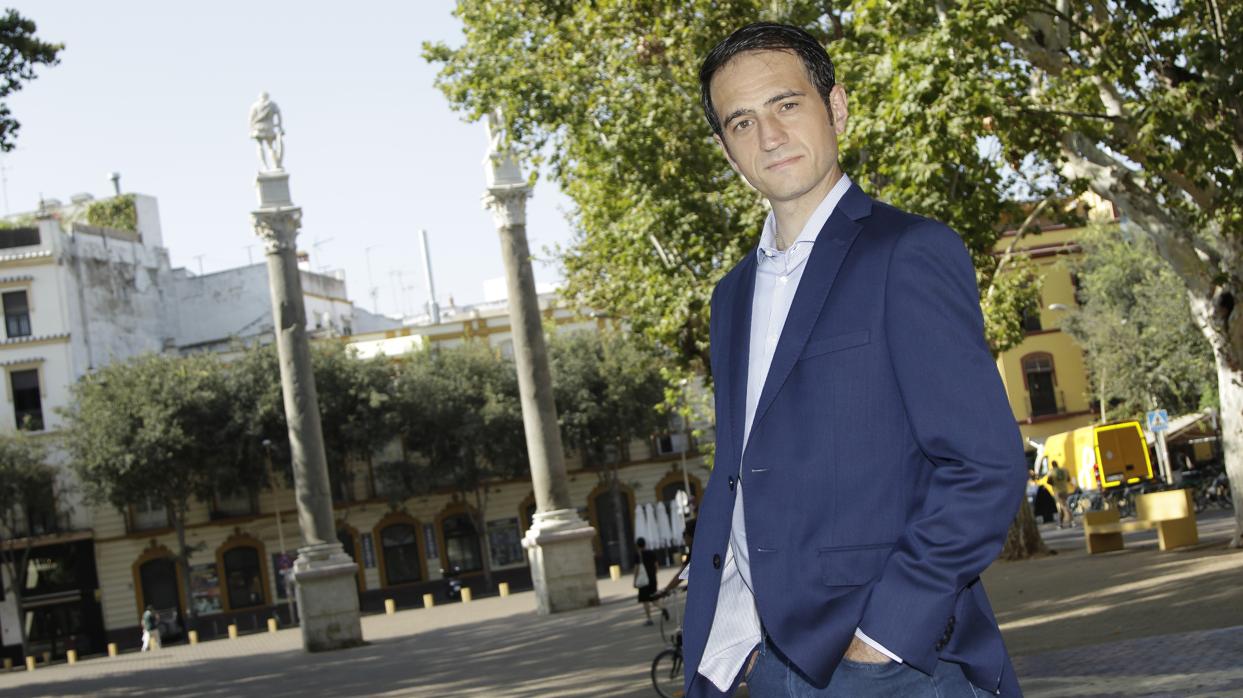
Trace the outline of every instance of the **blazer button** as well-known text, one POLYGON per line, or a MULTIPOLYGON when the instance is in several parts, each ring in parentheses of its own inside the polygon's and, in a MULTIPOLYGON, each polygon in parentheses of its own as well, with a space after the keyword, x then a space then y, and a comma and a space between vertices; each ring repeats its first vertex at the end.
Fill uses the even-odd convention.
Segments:
POLYGON ((714 568, 719 570, 721 563, 721 559, 719 554, 714 554, 713 556, 712 563, 714 568))
POLYGON ((736 478, 733 476, 729 476, 727 481, 728 487, 730 491, 734 491, 736 486, 736 478))

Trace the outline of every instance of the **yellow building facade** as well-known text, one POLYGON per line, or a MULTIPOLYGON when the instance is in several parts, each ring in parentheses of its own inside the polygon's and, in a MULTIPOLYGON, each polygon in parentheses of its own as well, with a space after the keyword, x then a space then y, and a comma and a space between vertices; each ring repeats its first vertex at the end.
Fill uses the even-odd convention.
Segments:
MULTIPOLYGON (((195 504, 187 515, 186 541, 192 550, 188 581, 173 560, 180 547, 165 510, 137 501, 124 510, 105 505, 94 507, 93 520, 101 602, 108 639, 124 647, 135 645, 140 637, 139 620, 147 604, 180 621, 193 609, 201 639, 225 635, 229 624, 236 624, 241 632, 266 629, 267 618, 275 616, 287 623, 292 611, 283 573, 301 544, 293 491, 283 487, 195 504)), ((531 586, 526 557, 520 543, 536 507, 529 479, 490 483, 484 515, 486 530, 477 533, 471 517, 477 500, 448 490, 392 503, 366 462, 352 463, 349 490, 333 494, 338 539, 359 565, 358 586, 363 611, 379 611, 388 597, 402 607, 420 606, 427 592, 444 601, 445 569, 462 568, 460 579, 478 595, 483 592, 482 556, 489 554, 494 581, 508 581, 515 590, 531 586)), ((566 453, 571 501, 598 532, 594 542, 598 574, 632 554, 635 505, 670 502, 689 483, 691 496, 698 499, 710 470, 684 433, 663 433, 630 444, 631 461, 617 464, 623 530, 619 536, 612 492, 605 468, 584 466, 578 453, 566 453)), ((358 334, 342 339, 364 356, 397 356, 429 346, 452 346, 471 341, 483 341, 504 355, 512 351, 507 308, 502 304, 478 306, 440 323, 358 334)), ((546 324, 561 331, 599 330, 606 321, 582 316, 556 304, 553 294, 540 297, 546 324)), ((380 453, 373 458, 375 464, 400 457, 399 453, 380 453)), ((174 636, 186 628, 180 623, 169 629, 174 636)))
MULTIPOLYGON (((1016 243, 1014 230, 1002 235, 995 247, 995 254, 1001 255, 1010 250, 1033 263, 1042 283, 1038 307, 1024 318, 1025 335, 1022 343, 998 356, 997 365, 1027 450, 1030 454, 1035 449, 1029 440, 1039 443, 1049 436, 1094 423, 1099 418, 1099 403, 1092 394, 1087 357, 1081 347, 1060 326, 1068 311, 1076 307, 1075 280, 1072 271, 1073 260, 1083 253, 1077 239, 1084 229, 1062 226, 1047 226, 1025 234, 1016 243)), ((1079 202, 1086 205, 1089 218, 1095 221, 1108 221, 1114 219, 1109 203, 1094 199, 1079 202)))

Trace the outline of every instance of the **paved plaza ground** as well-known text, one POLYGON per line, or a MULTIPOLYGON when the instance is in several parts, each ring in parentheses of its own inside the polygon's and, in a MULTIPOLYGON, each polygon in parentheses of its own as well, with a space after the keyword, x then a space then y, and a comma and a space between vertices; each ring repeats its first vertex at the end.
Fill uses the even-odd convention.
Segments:
MULTIPOLYGON (((628 583, 602 580, 601 607, 549 617, 535 616, 531 593, 363 618, 366 647, 314 655, 302 653, 297 629, 124 655, 0 674, 0 696, 262 696, 266 698, 321 696, 635 696, 653 697, 647 669, 662 643, 654 628, 645 627, 628 583)), ((1201 545, 1191 550, 1159 553, 1152 533, 1127 536, 1127 550, 1089 557, 1083 552, 1082 531, 1045 528, 1046 541, 1060 553, 1040 560, 995 564, 983 575, 1027 696, 1102 698, 1109 696, 1243 696, 1243 553, 1224 548, 1234 522, 1217 511, 1200 517, 1201 545)), ((673 572, 662 569, 661 582, 673 572)))

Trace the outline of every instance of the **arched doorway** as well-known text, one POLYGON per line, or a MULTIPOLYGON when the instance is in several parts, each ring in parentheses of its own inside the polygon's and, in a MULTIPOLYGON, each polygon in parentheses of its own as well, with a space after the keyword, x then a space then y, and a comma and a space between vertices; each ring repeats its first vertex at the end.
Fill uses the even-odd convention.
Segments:
POLYGON ((385 587, 394 585, 418 582, 426 579, 426 553, 422 545, 422 527, 419 521, 402 512, 392 512, 380 520, 373 529, 373 539, 378 542, 376 550, 381 586, 385 587))
POLYGON ((183 593, 181 572, 171 551, 161 545, 155 545, 154 541, 134 563, 132 569, 135 586, 136 608, 135 625, 148 605, 155 608, 160 617, 161 635, 164 640, 176 639, 184 632, 185 604, 183 593))
POLYGON ((607 483, 601 483, 589 495, 589 514, 592 525, 597 529, 597 567, 600 574, 606 573, 610 565, 619 564, 625 570, 629 570, 632 566, 634 551, 634 528, 633 515, 635 504, 634 494, 630 487, 620 483, 617 485, 621 508, 620 515, 622 530, 618 528, 618 515, 612 491, 607 483))

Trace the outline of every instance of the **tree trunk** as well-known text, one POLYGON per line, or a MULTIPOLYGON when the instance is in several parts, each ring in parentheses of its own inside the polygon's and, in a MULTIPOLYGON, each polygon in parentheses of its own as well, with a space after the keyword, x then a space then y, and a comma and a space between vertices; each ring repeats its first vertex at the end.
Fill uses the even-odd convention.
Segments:
POLYGON ((1011 526, 999 559, 1010 561, 1022 560, 1042 555, 1050 554, 1040 535, 1030 502, 1024 497, 1016 517, 1011 526))
POLYGON ((1234 507, 1235 531, 1230 543, 1230 547, 1237 548, 1243 547, 1243 371, 1230 367, 1223 362, 1219 355, 1217 360, 1218 384, 1220 411, 1220 430, 1227 476, 1229 480, 1234 507))
POLYGON ((1235 515, 1235 531, 1228 546, 1235 548, 1243 548, 1243 444, 1243 362, 1239 358, 1243 351, 1240 345, 1243 328, 1231 326, 1230 320, 1234 319, 1236 326, 1243 325, 1243 319, 1232 317, 1233 301, 1227 303, 1189 293, 1193 317, 1213 348, 1218 379, 1220 433, 1226 473, 1230 483, 1235 515))
POLYGON ((189 559, 191 552, 186 541, 185 521, 187 505, 183 504, 173 508, 174 516, 174 526, 178 544, 177 565, 180 572, 181 591, 184 604, 182 611, 184 615, 184 630, 188 631, 197 629, 197 616, 192 601, 190 581, 189 559))
POLYGON ((618 541, 619 563, 623 571, 627 573, 632 570, 630 551, 629 546, 634 542, 627 540, 625 525, 625 518, 626 514, 619 484, 618 464, 615 462, 609 465, 610 483, 610 493, 614 510, 614 524, 618 541))

